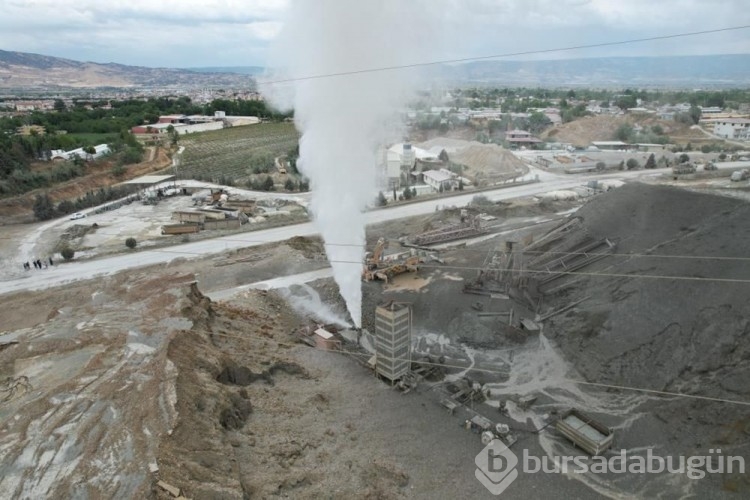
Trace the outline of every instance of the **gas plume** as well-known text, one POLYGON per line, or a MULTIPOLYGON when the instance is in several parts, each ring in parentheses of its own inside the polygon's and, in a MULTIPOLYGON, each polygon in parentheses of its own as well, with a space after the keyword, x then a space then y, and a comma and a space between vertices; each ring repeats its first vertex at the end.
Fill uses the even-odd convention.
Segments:
POLYGON ((278 107, 294 109, 295 123, 301 134, 298 169, 311 180, 312 197, 310 209, 315 222, 325 241, 327 255, 333 269, 334 276, 355 326, 361 326, 361 273, 365 247, 365 219, 363 211, 377 196, 376 179, 379 146, 402 137, 402 129, 397 116, 418 84, 415 72, 403 69, 340 75, 335 74, 375 68, 407 64, 425 57, 423 37, 430 31, 424 2, 418 1, 302 0, 291 2, 283 29, 273 47, 271 65, 277 72, 262 89, 278 107), (287 83, 278 83, 279 79, 292 80, 287 83))

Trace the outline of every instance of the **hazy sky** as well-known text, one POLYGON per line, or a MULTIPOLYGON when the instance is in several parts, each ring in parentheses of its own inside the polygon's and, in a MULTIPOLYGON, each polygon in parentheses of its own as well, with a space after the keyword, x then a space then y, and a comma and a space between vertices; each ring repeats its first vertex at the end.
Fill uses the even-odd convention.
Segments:
MULTIPOLYGON (((0 0, 0 49, 32 52, 80 60, 150 66, 179 67, 268 65, 268 46, 283 27, 285 13, 292 2, 284 0, 0 0)), ((432 0, 431 5, 443 12, 445 23, 435 35, 443 41, 435 52, 435 59, 466 57, 586 44, 750 24, 750 10, 747 0, 432 0)), ((750 28, 733 32, 595 50, 591 49, 546 55, 542 58, 587 57, 610 55, 675 55, 733 53, 750 53, 750 28)), ((413 18, 413 30, 420 30, 420 18, 413 18)))

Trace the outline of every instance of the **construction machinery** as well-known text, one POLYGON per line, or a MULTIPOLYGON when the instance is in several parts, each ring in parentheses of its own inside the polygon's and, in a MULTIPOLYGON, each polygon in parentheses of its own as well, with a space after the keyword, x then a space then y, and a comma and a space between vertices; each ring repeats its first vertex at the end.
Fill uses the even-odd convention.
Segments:
POLYGON ((408 256, 398 255, 388 258, 384 258, 384 252, 388 245, 388 241, 381 237, 378 241, 372 253, 366 253, 362 276, 365 281, 371 281, 377 279, 381 280, 387 283, 394 277, 408 271, 413 272, 417 271, 422 260, 418 255, 410 255, 408 256))
POLYGON ((462 214, 462 219, 461 223, 430 231, 415 236, 412 243, 416 245, 427 245, 451 241, 479 236, 488 232, 488 230, 482 226, 482 221, 479 215, 469 217, 462 214))

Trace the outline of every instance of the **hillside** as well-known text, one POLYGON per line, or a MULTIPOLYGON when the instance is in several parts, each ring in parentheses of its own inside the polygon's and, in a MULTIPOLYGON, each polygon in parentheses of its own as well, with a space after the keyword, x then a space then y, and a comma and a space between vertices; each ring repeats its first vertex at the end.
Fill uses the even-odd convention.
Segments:
POLYGON ((36 54, 0 50, 0 88, 40 88, 61 87, 84 88, 107 87, 178 87, 192 86, 209 87, 213 86, 252 87, 255 83, 251 76, 233 73, 202 72, 170 68, 153 68, 123 65, 114 63, 101 64, 90 62, 83 62, 36 54))
POLYGON ((653 116, 624 115, 620 116, 604 115, 588 116, 546 130, 540 137, 548 141, 556 141, 572 144, 577 147, 587 147, 594 141, 605 141, 614 140, 617 129, 624 124, 647 126, 659 125, 673 142, 685 143, 690 141, 695 142, 705 141, 706 137, 699 131, 692 129, 688 126, 674 121, 660 120, 653 116))

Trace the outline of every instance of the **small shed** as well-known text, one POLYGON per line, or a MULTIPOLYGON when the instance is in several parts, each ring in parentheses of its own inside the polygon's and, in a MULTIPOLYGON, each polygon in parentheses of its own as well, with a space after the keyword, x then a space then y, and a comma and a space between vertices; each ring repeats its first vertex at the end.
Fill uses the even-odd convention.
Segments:
POLYGON ((520 327, 522 330, 533 331, 539 331, 539 325, 530 319, 525 318, 520 320, 520 327))
POLYGON ((333 334, 322 328, 317 328, 314 333, 314 337, 316 348, 327 350, 333 350, 337 348, 340 342, 335 338, 333 334))

